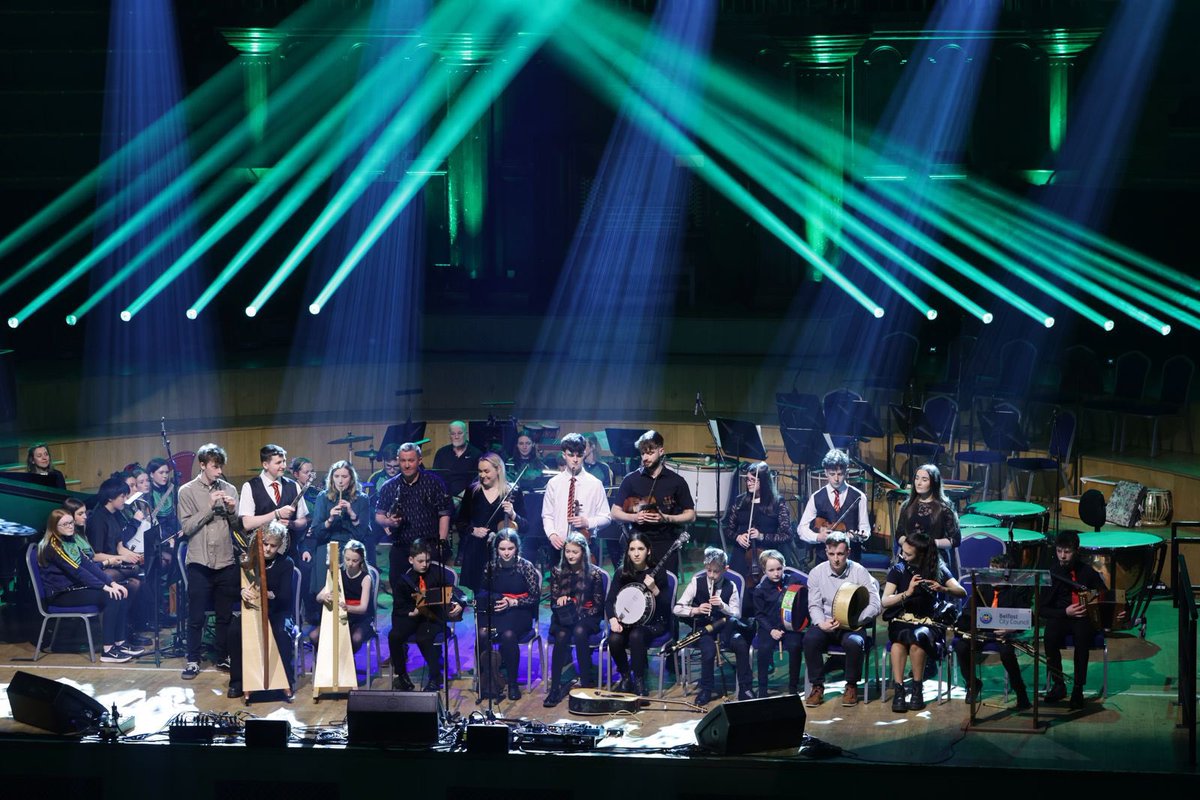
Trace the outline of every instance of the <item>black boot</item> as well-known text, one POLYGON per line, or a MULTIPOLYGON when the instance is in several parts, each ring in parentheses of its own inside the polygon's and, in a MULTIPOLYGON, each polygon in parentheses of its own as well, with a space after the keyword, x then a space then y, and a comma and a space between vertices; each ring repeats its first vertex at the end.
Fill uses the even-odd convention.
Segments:
POLYGON ((1026 710, 1032 708, 1031 702, 1024 684, 1016 684, 1012 687, 1016 696, 1016 704, 1015 706, 1017 710, 1026 710))
POLYGON ((926 705, 923 695, 923 682, 919 681, 914 681, 911 696, 908 702, 908 706, 910 710, 918 711, 924 709, 926 705))
POLYGON ((1067 694, 1064 683, 1060 681, 1055 681, 1046 693, 1043 700, 1048 703, 1054 703, 1059 702, 1066 698, 1067 694))
POLYGON ((902 683, 896 682, 893 687, 893 692, 892 711, 896 713, 905 713, 909 710, 905 695, 905 689, 902 683))
POLYGON ((1082 685, 1076 684, 1070 696, 1069 707, 1072 710, 1079 710, 1083 709, 1085 705, 1085 701, 1083 689, 1082 685))

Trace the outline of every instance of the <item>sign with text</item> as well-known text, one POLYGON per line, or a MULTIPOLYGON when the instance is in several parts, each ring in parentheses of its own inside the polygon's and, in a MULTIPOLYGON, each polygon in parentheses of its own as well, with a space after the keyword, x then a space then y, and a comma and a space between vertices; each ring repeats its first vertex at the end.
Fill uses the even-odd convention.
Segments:
POLYGON ((1030 608, 980 607, 976 608, 976 627, 980 629, 1001 630, 1029 630, 1032 626, 1032 612, 1030 608))

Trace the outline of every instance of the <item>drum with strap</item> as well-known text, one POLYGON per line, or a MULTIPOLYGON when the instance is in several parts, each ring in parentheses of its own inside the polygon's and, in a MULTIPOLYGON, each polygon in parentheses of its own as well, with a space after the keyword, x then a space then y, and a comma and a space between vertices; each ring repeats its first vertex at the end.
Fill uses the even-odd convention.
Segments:
POLYGON ((834 618, 843 628, 854 630, 860 628, 858 621, 864 611, 868 608, 870 601, 870 593, 865 585, 850 583, 844 583, 835 594, 832 609, 834 618))

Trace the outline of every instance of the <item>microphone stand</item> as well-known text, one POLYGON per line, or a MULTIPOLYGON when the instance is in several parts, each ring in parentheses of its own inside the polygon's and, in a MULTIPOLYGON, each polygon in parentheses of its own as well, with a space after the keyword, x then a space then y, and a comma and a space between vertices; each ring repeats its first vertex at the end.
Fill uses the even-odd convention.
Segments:
MULTIPOLYGON (((488 600, 485 610, 486 624, 486 635, 484 639, 484 647, 479 648, 480 657, 486 655, 487 672, 491 673, 492 657, 492 640, 494 601, 494 564, 496 557, 495 534, 489 534, 488 541, 488 559, 486 563, 485 576, 488 600)), ((493 710, 494 698, 498 687, 491 685, 491 674, 488 675, 487 708, 484 717, 489 721, 495 721, 496 717, 493 710)), ((482 692, 485 683, 483 663, 477 662, 476 669, 479 674, 479 687, 482 692)), ((477 605, 475 614, 479 614, 477 605)))
MULTIPOLYGON (((160 668, 162 659, 160 621, 160 605, 162 600, 159 583, 162 575, 162 531, 154 509, 156 504, 151 503, 151 515, 155 517, 151 522, 151 526, 147 533, 153 533, 151 539, 153 543, 151 561, 147 573, 147 580, 153 603, 152 610, 153 644, 155 668, 160 668)), ((178 475, 175 465, 170 440, 167 434, 164 415, 160 421, 161 438, 167 455, 167 463, 171 466, 172 485, 167 488, 168 492, 174 489, 176 500, 178 496, 178 475)), ((173 657, 179 655, 180 623, 184 617, 182 605, 177 602, 176 613, 176 635, 170 653, 173 657)), ((153 487, 151 487, 151 499, 153 499, 153 487)), ((185 567, 179 564, 180 571, 185 567)), ((143 554, 147 550, 143 546, 143 554)))
POLYGON ((1055 464, 1054 521, 1054 528, 1056 536, 1060 529, 1061 492, 1062 486, 1061 480, 1062 476, 1061 461, 1055 447, 1056 442, 1058 409, 1056 405, 1052 410, 1052 414, 1050 430, 1049 455, 1055 464))
MULTIPOLYGON (((727 551, 725 540, 721 524, 721 467, 725 458, 725 454, 718 439, 710 420, 706 408, 699 392, 697 392, 694 416, 698 413, 703 415, 705 422, 705 427, 713 441, 715 451, 717 455, 716 466, 716 488, 715 515, 716 525, 722 551, 727 551)), ((679 563, 682 564, 682 556, 679 563)))

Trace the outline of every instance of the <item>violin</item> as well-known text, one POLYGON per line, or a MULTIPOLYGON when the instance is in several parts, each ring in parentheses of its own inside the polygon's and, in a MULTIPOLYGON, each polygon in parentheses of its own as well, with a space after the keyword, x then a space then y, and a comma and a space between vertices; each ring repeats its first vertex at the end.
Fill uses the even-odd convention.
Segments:
POLYGON ((625 513, 635 514, 641 511, 649 511, 661 514, 658 505, 657 498, 652 495, 647 497, 629 496, 623 503, 622 508, 625 513))
MULTIPOLYGON (((819 531, 823 528, 827 528, 832 532, 845 532, 850 540, 856 542, 864 542, 870 538, 871 533, 863 534, 856 530, 850 530, 846 524, 840 520, 836 522, 832 523, 821 517, 817 517, 812 524, 815 529, 819 531)), ((878 532, 878 526, 875 526, 875 532, 878 532)))

